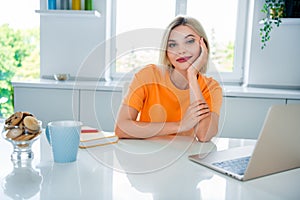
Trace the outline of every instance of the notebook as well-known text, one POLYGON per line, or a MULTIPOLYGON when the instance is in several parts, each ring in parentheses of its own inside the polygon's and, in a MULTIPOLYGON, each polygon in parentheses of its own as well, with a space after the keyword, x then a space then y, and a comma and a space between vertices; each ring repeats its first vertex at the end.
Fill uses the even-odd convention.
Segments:
POLYGON ((100 131, 94 128, 87 126, 83 126, 81 131, 80 138, 79 148, 83 149, 88 148, 94 147, 107 145, 109 144, 113 144, 117 143, 119 139, 118 136, 116 136, 114 132, 110 132, 100 131))
POLYGON ((300 139, 300 104, 292 104, 288 105, 272 105, 269 109, 259 136, 255 146, 247 146, 212 152, 208 154, 198 154, 189 156, 190 160, 227 175, 242 181, 248 180, 276 173, 300 167, 300 147, 299 143, 300 139))

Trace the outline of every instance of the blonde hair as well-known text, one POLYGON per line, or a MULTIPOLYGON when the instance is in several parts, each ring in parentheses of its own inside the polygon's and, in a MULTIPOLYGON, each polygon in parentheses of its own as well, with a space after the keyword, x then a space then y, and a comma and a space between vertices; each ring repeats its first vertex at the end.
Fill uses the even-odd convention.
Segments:
MULTIPOLYGON (((177 16, 167 27, 162 38, 161 49, 159 57, 160 64, 169 70, 171 70, 174 68, 170 62, 167 55, 167 49, 168 41, 171 31, 178 26, 181 25, 187 26, 197 33, 199 36, 204 38, 204 41, 208 49, 208 54, 210 53, 210 49, 207 37, 204 29, 198 20, 194 18, 186 16, 177 16)), ((207 69, 207 63, 202 67, 199 72, 202 73, 206 73, 207 69)))

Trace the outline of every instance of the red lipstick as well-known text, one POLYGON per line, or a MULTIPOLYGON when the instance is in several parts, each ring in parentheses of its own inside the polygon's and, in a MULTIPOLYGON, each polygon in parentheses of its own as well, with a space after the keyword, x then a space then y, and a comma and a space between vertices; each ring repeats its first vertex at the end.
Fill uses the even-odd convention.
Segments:
POLYGON ((187 62, 191 57, 192 56, 187 56, 185 57, 181 57, 175 60, 178 62, 181 63, 187 62))

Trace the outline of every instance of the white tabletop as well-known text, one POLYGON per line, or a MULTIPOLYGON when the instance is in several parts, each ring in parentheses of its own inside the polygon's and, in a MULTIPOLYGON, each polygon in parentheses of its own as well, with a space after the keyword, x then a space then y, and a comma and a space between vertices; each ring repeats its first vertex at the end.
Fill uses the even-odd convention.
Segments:
POLYGON ((52 158, 51 149, 43 134, 40 139, 33 144, 33 151, 35 156, 30 167, 14 168, 10 158, 13 146, 2 138, 0 140, 0 176, 1 180, 0 199, 41 199, 45 200, 72 199, 156 199, 254 199, 299 199, 300 195, 299 185, 300 181, 300 169, 293 170, 264 177, 245 182, 241 182, 199 165, 188 160, 187 155, 214 150, 218 150, 247 145, 254 145, 256 141, 250 140, 216 138, 210 143, 200 143, 195 141, 190 137, 179 136, 173 137, 163 137, 144 140, 120 140, 118 144, 87 149, 79 149, 77 162, 66 164, 54 164, 52 158))

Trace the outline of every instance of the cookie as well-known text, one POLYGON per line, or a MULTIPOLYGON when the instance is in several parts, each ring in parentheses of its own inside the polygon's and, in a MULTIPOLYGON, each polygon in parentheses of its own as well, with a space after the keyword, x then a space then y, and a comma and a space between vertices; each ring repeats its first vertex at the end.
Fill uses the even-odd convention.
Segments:
POLYGON ((7 132, 5 137, 12 139, 16 141, 25 141, 30 140, 36 137, 42 132, 41 129, 39 122, 32 113, 28 112, 17 112, 13 114, 10 117, 5 120, 5 125, 4 127, 7 132))
POLYGON ((35 134, 39 133, 40 130, 39 129, 37 130, 33 130, 26 128, 25 128, 24 132, 25 130, 25 134, 35 134))
POLYGON ((12 128, 14 129, 11 129, 7 132, 6 137, 9 138, 14 139, 21 135, 22 135, 23 131, 23 130, 16 128, 12 128))
POLYGON ((33 117, 35 116, 31 113, 26 111, 24 112, 23 110, 23 118, 25 118, 27 116, 33 116, 33 117))
POLYGON ((7 125, 7 123, 4 127, 5 130, 13 129, 14 128, 18 128, 18 126, 12 125, 7 125))
POLYGON ((23 121, 19 124, 18 128, 24 131, 25 130, 25 126, 23 121))
POLYGON ((38 131, 40 127, 39 128, 39 123, 37 119, 35 117, 31 116, 26 116, 23 121, 26 128, 32 131, 38 131))
POLYGON ((16 126, 20 123, 23 118, 23 113, 21 112, 14 112, 16 113, 12 114, 9 118, 5 120, 5 124, 11 126, 16 126))
POLYGON ((33 139, 35 136, 36 135, 27 134, 23 134, 13 139, 16 141, 24 141, 33 139))

